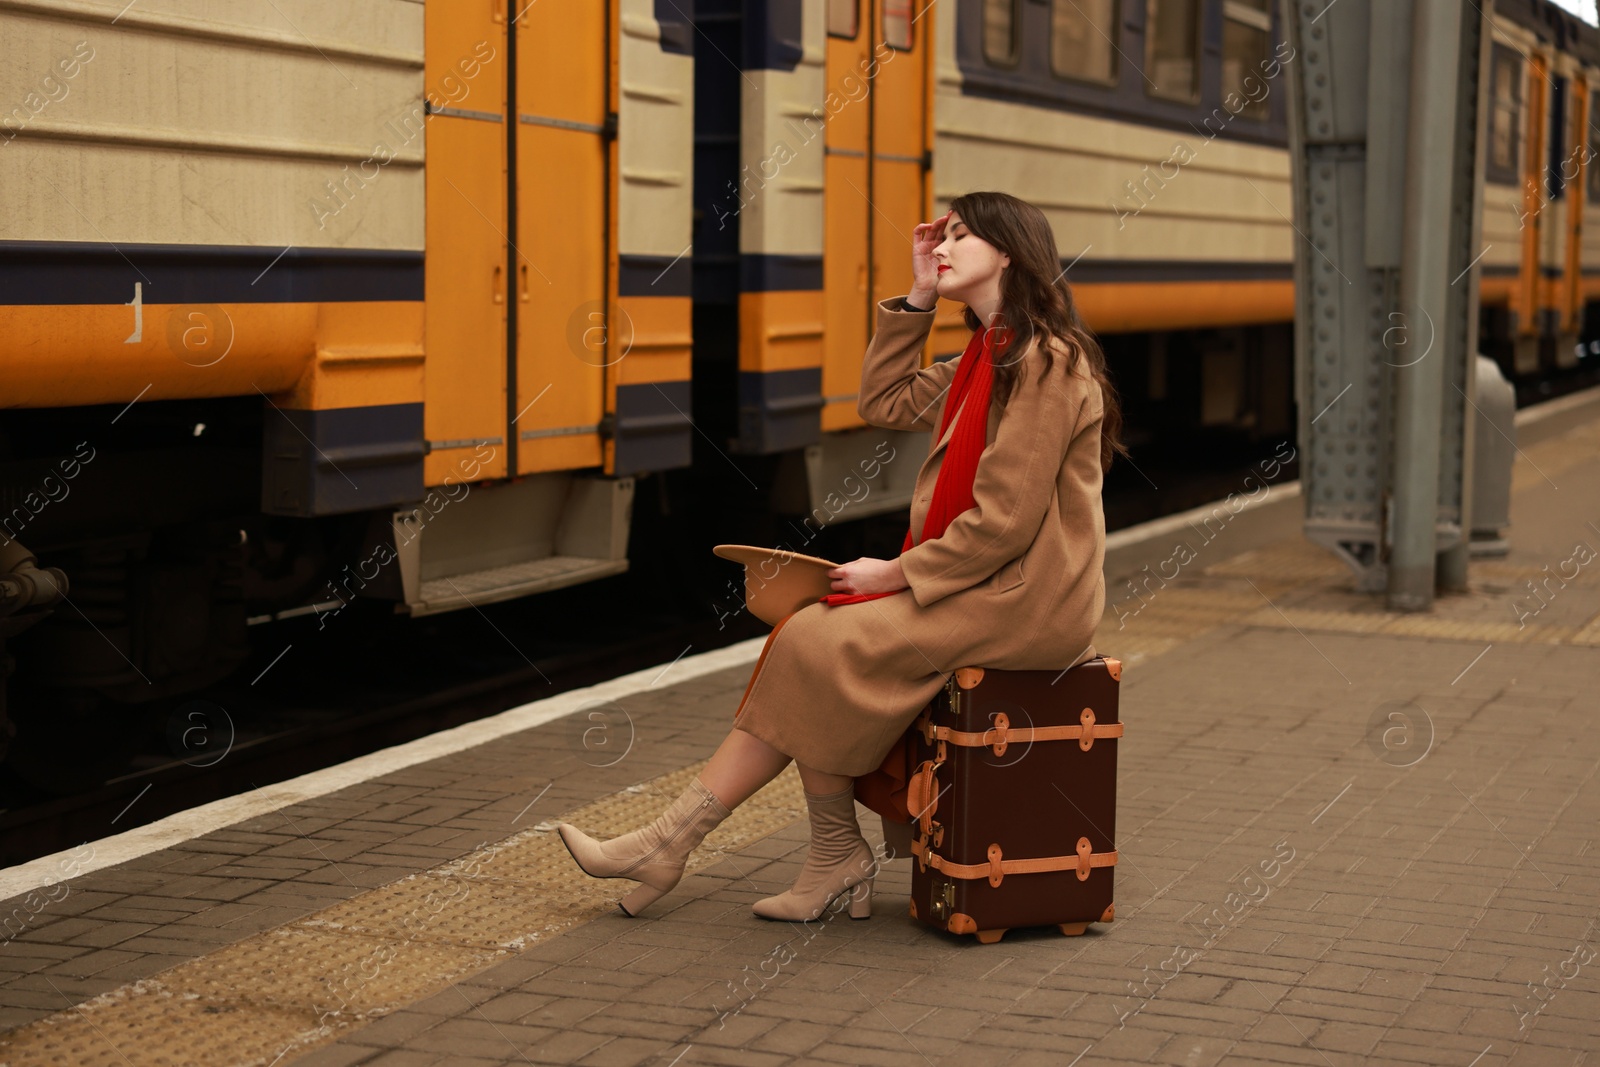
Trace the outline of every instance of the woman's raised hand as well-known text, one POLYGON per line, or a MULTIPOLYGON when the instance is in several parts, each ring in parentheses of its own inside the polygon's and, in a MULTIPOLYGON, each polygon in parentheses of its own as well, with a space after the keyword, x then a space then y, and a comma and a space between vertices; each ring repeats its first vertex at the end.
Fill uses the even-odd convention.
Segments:
POLYGON ((935 293, 937 288, 938 262, 933 255, 933 250, 943 241, 945 228, 949 217, 949 212, 931 222, 920 223, 914 228, 912 242, 913 290, 924 293, 935 293))

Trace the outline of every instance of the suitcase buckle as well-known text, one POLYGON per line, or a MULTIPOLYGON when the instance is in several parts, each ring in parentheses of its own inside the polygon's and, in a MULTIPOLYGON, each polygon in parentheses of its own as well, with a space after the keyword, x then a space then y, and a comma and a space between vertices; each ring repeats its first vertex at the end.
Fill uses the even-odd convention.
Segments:
POLYGON ((1003 756, 1008 746, 1009 717, 1003 712, 997 712, 994 716, 994 726, 986 733, 984 740, 991 743, 993 752, 996 757, 1003 756))
POLYGON ((998 888, 1004 879, 1003 854, 1001 847, 998 843, 990 843, 986 853, 990 868, 988 878, 990 886, 998 888))

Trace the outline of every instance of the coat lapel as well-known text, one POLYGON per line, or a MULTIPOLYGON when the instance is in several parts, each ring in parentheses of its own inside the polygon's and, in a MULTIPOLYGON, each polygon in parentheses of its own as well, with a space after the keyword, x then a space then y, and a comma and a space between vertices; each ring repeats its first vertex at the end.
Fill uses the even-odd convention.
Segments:
POLYGON ((946 448, 953 435, 956 423, 960 415, 959 406, 943 435, 935 444, 929 455, 930 459, 946 448))

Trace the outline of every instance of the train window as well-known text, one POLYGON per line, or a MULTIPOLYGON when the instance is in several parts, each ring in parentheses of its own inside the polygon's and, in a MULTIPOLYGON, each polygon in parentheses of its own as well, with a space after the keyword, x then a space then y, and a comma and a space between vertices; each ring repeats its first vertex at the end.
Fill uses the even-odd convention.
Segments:
POLYGON ((858 35, 859 21, 859 0, 828 0, 827 15, 827 33, 832 36, 854 39, 858 35))
POLYGON ((1115 83, 1118 74, 1117 57, 1114 42, 1117 33, 1118 15, 1118 0, 1053 0, 1050 40, 1051 68, 1056 76, 1107 84, 1115 83))
POLYGON ((1270 32, 1272 27, 1269 0, 1225 0, 1223 11, 1222 91, 1224 106, 1230 113, 1261 121, 1268 119, 1270 112, 1268 97, 1270 90, 1263 72, 1268 69, 1270 32))
POLYGON ((1493 47, 1491 78, 1491 104, 1488 155, 1486 162, 1486 177, 1489 181, 1514 184, 1519 181, 1518 154, 1522 97, 1522 64, 1520 55, 1513 49, 1497 43, 1493 47))
POLYGON ((1186 102, 1198 99, 1200 0, 1147 0, 1146 41, 1146 70, 1147 90, 1150 95, 1186 102))
POLYGON ((983 46, 985 59, 993 66, 1014 67, 1018 61, 1017 26, 1018 0, 984 0, 983 11, 983 46))
POLYGON ((1600 115, 1600 91, 1590 93, 1588 133, 1588 152, 1583 164, 1586 176, 1587 199, 1591 205, 1600 205, 1600 130, 1596 129, 1595 123, 1600 115))
POLYGON ((914 20, 911 12, 912 0, 883 0, 883 29, 884 41, 889 47, 903 50, 912 48, 913 24, 914 20))

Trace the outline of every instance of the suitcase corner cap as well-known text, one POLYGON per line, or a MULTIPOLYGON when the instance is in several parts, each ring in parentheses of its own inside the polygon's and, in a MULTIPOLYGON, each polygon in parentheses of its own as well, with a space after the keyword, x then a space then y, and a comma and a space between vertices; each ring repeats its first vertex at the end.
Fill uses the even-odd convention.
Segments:
POLYGON ((955 674, 956 683, 961 689, 966 690, 974 688, 982 682, 985 672, 983 667, 963 667, 956 669, 955 674))

